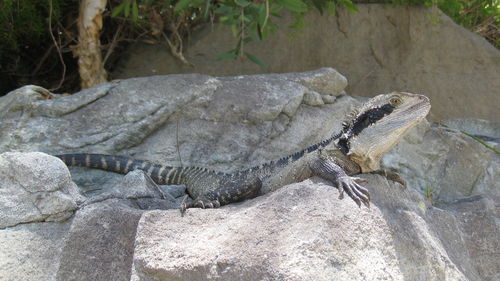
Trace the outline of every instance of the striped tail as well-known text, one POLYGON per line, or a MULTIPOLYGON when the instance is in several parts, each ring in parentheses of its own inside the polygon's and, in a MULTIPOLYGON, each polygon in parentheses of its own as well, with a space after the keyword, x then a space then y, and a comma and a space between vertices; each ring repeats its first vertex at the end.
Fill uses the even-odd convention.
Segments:
POLYGON ((156 164, 143 160, 136 160, 126 157, 98 154, 63 154, 61 155, 53 155, 59 158, 68 166, 78 166, 104 170, 122 174, 124 174, 137 169, 143 170, 147 174, 158 184, 182 184, 181 172, 182 168, 178 168, 156 164))

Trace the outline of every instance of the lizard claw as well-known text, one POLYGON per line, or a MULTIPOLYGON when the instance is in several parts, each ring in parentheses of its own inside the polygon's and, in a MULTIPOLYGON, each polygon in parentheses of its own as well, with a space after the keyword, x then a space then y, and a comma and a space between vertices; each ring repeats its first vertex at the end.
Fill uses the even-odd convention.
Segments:
POLYGON ((367 181, 367 179, 358 177, 351 177, 351 179, 357 182, 364 183, 368 182, 367 181))
POLYGON ((366 182, 366 179, 351 176, 347 175, 345 171, 338 165, 333 161, 328 159, 324 159, 320 158, 309 165, 314 174, 319 176, 332 182, 336 184, 339 191, 339 199, 342 199, 344 196, 344 192, 360 206, 363 204, 368 207, 369 207, 370 196, 368 190, 359 184, 358 182, 366 182))
POLYGON ((406 186, 406 182, 405 180, 401 178, 399 174, 393 171, 381 170, 371 171, 372 174, 377 174, 385 177, 389 180, 400 183, 404 188, 406 186))
POLYGON ((181 214, 183 215, 187 209, 192 208, 200 208, 204 209, 209 208, 217 208, 221 206, 220 202, 217 200, 210 200, 206 198, 198 198, 190 202, 184 202, 185 200, 181 203, 180 210, 181 214))
POLYGON ((199 196, 192 201, 187 203, 183 200, 180 209, 182 216, 188 208, 200 208, 204 209, 209 208, 217 208, 232 202, 236 202, 256 197, 259 193, 262 186, 262 181, 257 177, 249 179, 242 179, 223 186, 199 196))
POLYGON ((361 178, 348 176, 343 177, 339 177, 337 181, 337 185, 339 189, 340 194, 338 199, 343 199, 343 192, 347 193, 349 197, 354 200, 360 208, 362 203, 369 208, 370 196, 368 190, 356 182, 366 182, 366 180, 361 178))

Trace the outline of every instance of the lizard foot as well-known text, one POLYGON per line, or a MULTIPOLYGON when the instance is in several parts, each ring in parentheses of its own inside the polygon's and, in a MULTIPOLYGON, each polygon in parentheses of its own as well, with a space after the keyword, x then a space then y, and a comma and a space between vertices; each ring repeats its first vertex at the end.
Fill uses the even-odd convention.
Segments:
POLYGON ((342 176, 337 179, 337 184, 340 193, 338 198, 342 200, 344 192, 346 192, 350 198, 354 200, 357 204, 360 208, 362 203, 369 208, 370 196, 368 190, 359 184, 357 182, 366 182, 366 180, 358 177, 342 176))
POLYGON ((362 202, 365 206, 369 207, 370 196, 368 190, 359 184, 358 182, 366 182, 366 180, 358 177, 354 177, 350 176, 338 165, 334 161, 327 159, 319 158, 318 160, 314 161, 310 164, 310 168, 314 174, 331 182, 336 185, 340 193, 338 198, 342 200, 344 192, 346 192, 350 198, 354 200, 360 208, 362 202))
POLYGON ((384 170, 377 170, 370 173, 375 174, 377 174, 385 177, 389 180, 400 183, 403 187, 406 187, 406 183, 405 180, 400 177, 396 172, 384 170))
POLYGON ((200 208, 204 209, 209 208, 216 208, 230 203, 237 202, 256 197, 260 192, 262 185, 262 181, 257 177, 253 177, 251 178, 242 178, 228 183, 214 190, 205 193, 199 196, 191 202, 185 202, 186 197, 181 204, 180 209, 182 216, 188 208, 200 208))
POLYGON ((200 208, 204 209, 211 208, 217 208, 221 206, 219 200, 212 200, 205 198, 198 198, 190 202, 184 202, 185 200, 181 203, 180 210, 181 214, 183 215, 187 209, 192 208, 200 208))

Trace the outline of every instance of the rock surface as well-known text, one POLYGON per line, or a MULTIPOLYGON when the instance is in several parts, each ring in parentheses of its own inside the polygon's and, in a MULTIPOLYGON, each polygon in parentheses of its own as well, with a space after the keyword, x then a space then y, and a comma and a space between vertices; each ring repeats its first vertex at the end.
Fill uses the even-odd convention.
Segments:
POLYGON ((486 142, 494 148, 500 151, 500 122, 496 122, 488 120, 481 119, 463 118, 456 118, 443 121, 443 125, 456 130, 472 135, 476 136, 486 142))
POLYGON ((494 220, 498 218, 499 209, 488 196, 448 205, 445 209, 430 207, 427 200, 415 191, 387 181, 379 176, 367 176, 372 194, 373 202, 371 209, 359 208, 348 200, 337 200, 338 192, 325 182, 314 178, 303 182, 290 185, 254 200, 213 210, 190 210, 186 216, 180 218, 175 211, 150 211, 144 214, 139 222, 134 259, 134 268, 131 280, 333 280, 430 280, 495 280, 499 277, 497 253, 500 231, 494 220), (471 238, 478 234, 478 225, 465 222, 481 216, 480 225, 490 238, 481 235, 479 241, 471 238), (480 260, 485 260, 488 264, 481 264, 480 260))
POLYGON ((45 280, 55 280, 57 273, 60 259, 65 243, 65 238, 71 224, 69 220, 65 222, 46 222, 40 223, 36 222, 23 224, 3 229, 0 229, 0 280, 5 281, 13 281, 24 280, 28 281, 45 280))
MULTIPOLYGON (((456 200, 475 195, 487 194, 500 200, 500 155, 471 137, 460 131, 437 125, 432 125, 423 121, 416 129, 411 132, 390 152, 383 157, 382 164, 385 168, 396 170, 408 181, 408 185, 423 192, 427 189, 431 191, 435 202, 440 203, 450 203, 456 200)), ((475 125, 464 128, 467 132, 469 128, 474 131, 475 125)), ((483 127, 483 129, 489 128, 494 130, 495 123, 490 127, 483 127)))
POLYGON ((70 229, 66 235, 64 247, 62 252, 56 277, 59 281, 70 280, 129 280, 137 224, 142 212, 128 202, 112 199, 101 203, 93 204, 82 209, 74 217, 70 229))
POLYGON ((84 200, 79 194, 77 186, 72 182, 70 174, 63 162, 56 158, 40 153, 4 153, 0 154, 0 228, 3 228, 27 222, 46 221, 64 221, 72 215, 76 208, 78 202, 84 200))
POLYGON ((373 96, 377 94, 398 90, 426 94, 433 102, 430 117, 432 121, 468 117, 499 121, 498 98, 500 94, 500 51, 479 36, 454 23, 450 18, 434 8, 411 6, 396 6, 381 4, 357 4, 358 12, 354 13, 339 8, 337 15, 310 13, 304 17, 305 25, 299 33, 287 28, 295 19, 291 16, 285 16, 281 19, 273 19, 280 27, 268 40, 245 45, 245 49, 267 63, 269 67, 263 68, 249 61, 230 60, 222 61, 216 59, 216 55, 227 51, 237 44, 229 28, 210 25, 192 35, 185 49, 185 56, 195 67, 185 66, 171 56, 170 51, 162 44, 138 44, 132 47, 112 76, 116 78, 127 78, 147 75, 196 72, 219 76, 228 75, 301 71, 333 66, 349 79, 348 94, 355 96, 373 96))
MULTIPOLYGON (((42 151, 51 153, 68 152, 87 152, 129 155, 142 159, 180 165, 177 148, 183 165, 197 164, 225 170, 246 167, 293 152, 327 137, 340 128, 340 122, 357 102, 349 97, 341 95, 347 84, 346 79, 334 69, 326 68, 303 73, 227 77, 217 78, 199 74, 160 76, 130 79, 106 84, 68 96, 57 96, 48 100, 37 100, 36 96, 30 95, 31 100, 17 104, 11 102, 32 92, 32 88, 21 88, 0 99, 0 104, 6 104, 0 131, 9 133, 0 135, 0 151, 18 150, 23 151, 42 151), (326 102, 311 107, 310 95, 322 96, 326 102)), ((102 179, 101 173, 95 180, 102 179)))
MULTIPOLYGON (((315 178, 284 187, 263 197, 213 210, 190 209, 183 218, 177 210, 162 210, 178 206, 184 192, 183 187, 152 187, 142 172, 132 172, 125 176, 81 168, 71 169, 73 178, 81 186, 82 199, 61 160, 42 153, 12 152, 0 153, 0 280, 314 280, 497 280, 500 276, 498 209, 499 155, 472 138, 454 129, 423 123, 409 134, 384 160, 385 167, 398 169, 408 183, 406 188, 375 175, 366 175, 372 198, 372 207, 359 209, 352 200, 338 200, 338 192, 327 183, 315 178), (432 198, 421 195, 427 186, 431 186, 432 198)), ((346 85, 346 79, 333 69, 321 69, 313 72, 216 78, 202 75, 180 75, 139 78, 104 84, 68 97, 55 95, 49 100, 38 99, 41 89, 31 86, 19 89, 0 99, 0 151, 100 152, 133 156, 142 159, 178 164, 176 127, 179 119, 179 151, 183 165, 196 164, 231 170, 249 166, 290 153, 330 135, 339 129, 344 115, 360 102, 342 94, 346 85)))
POLYGON ((156 190, 152 190, 144 179, 144 174, 136 171, 126 175, 119 186, 86 200, 80 195, 76 186, 71 180, 68 169, 59 159, 39 152, 29 153, 12 152, 0 154, 0 234, 1 249, 0 256, 0 280, 129 280, 133 254, 136 228, 143 209, 156 209, 178 207, 179 203, 172 198, 160 199, 165 195, 156 190), (76 215, 69 219, 76 210, 76 215))

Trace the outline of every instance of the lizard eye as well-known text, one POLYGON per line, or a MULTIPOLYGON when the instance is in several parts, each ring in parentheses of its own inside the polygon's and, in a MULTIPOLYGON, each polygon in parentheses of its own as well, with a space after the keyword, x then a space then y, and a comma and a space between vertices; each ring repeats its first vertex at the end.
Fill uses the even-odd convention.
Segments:
POLYGON ((396 96, 392 97, 391 97, 389 101, 391 105, 395 107, 400 105, 402 103, 402 99, 400 97, 396 96))

